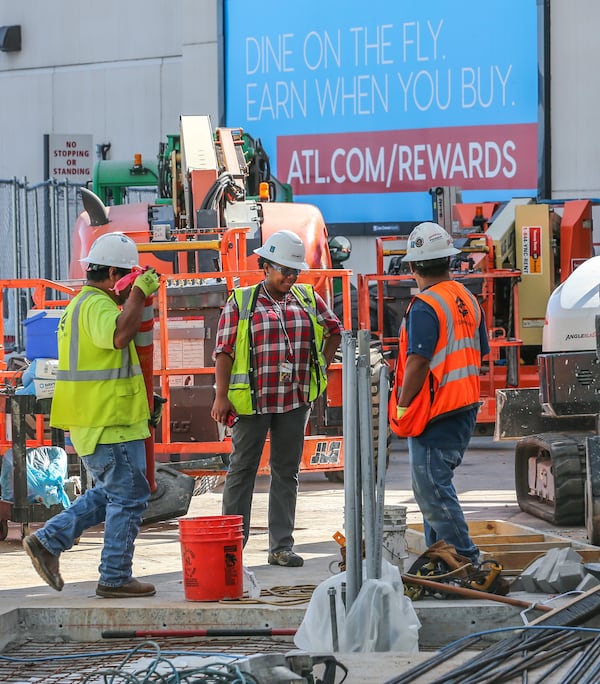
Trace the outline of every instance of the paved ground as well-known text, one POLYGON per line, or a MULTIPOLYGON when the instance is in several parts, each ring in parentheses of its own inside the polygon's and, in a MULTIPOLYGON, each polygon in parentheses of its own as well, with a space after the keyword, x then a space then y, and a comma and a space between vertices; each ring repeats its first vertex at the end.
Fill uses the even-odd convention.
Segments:
MULTIPOLYGON (((17 635, 40 640, 43 633, 55 640, 63 638, 92 642, 99 640, 102 629, 185 629, 211 628, 217 626, 298 627, 308 603, 294 601, 336 572, 340 558, 339 547, 331 535, 343 530, 344 486, 328 482, 320 472, 302 475, 297 515, 296 549, 306 560, 303 568, 272 567, 267 564, 266 508, 268 483, 265 477, 259 480, 255 494, 251 537, 244 552, 244 565, 253 571, 262 589, 273 592, 258 603, 200 603, 185 601, 177 520, 146 527, 138 539, 134 564, 135 576, 155 582, 158 594, 151 599, 117 600, 97 599, 94 594, 102 535, 102 528, 89 531, 73 549, 61 557, 61 568, 65 582, 65 589, 59 594, 43 584, 33 569, 20 544, 21 527, 10 522, 8 539, 0 543, 0 650, 17 635)), ((457 471, 456 484, 468 520, 499 520, 517 523, 586 542, 584 528, 557 529, 520 511, 514 491, 513 444, 494 444, 491 438, 474 438, 463 464, 457 471)), ((395 440, 386 482, 386 504, 406 504, 408 523, 421 521, 412 496, 405 443, 395 440)), ((354 667, 348 682, 382 682, 415 661, 397 656, 382 658, 374 654, 373 659, 349 657, 354 667)), ((486 618, 519 625, 518 610, 486 602, 454 601, 449 607, 469 611, 483 602, 486 618)), ((220 515, 221 487, 194 498, 188 515, 220 515)), ((423 644, 430 641, 434 630, 451 614, 444 602, 433 602, 444 619, 424 619, 420 637, 423 644)), ((421 602, 419 615, 425 615, 425 604, 421 602)), ((281 651, 295 647, 289 640, 281 651)), ((16 681, 3 678, 0 668, 0 681, 16 681)))

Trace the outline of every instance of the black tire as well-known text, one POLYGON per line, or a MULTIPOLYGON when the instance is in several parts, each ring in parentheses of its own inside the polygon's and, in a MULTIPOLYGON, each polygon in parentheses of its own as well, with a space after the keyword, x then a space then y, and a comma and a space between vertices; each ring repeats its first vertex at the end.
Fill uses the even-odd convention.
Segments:
POLYGON ((585 484, 586 476, 585 453, 585 434, 543 433, 518 440, 515 452, 515 478, 517 501, 521 510, 558 526, 579 526, 585 524, 585 484), (553 481, 554 499, 545 499, 530 493, 529 478, 529 466, 531 458, 535 458, 536 466, 545 463, 547 471, 553 481))
POLYGON ((590 543, 596 546, 600 546, 600 436, 595 435, 586 440, 586 472, 585 513, 587 537, 590 543))
POLYGON ((343 470, 338 470, 336 471, 324 471, 325 478, 330 482, 338 484, 344 484, 344 474, 343 470))

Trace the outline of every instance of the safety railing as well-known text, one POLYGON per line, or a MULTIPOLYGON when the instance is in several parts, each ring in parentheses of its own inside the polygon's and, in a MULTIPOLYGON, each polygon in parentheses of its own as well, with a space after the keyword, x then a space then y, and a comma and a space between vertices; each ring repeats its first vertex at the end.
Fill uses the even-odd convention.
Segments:
MULTIPOLYGON (((177 468, 198 476, 225 470, 225 465, 219 456, 231 452, 230 436, 211 419, 210 414, 213 399, 214 369, 211 357, 213 347, 204 350, 204 364, 175 364, 173 360, 174 346, 169 340, 169 326, 176 323, 175 330, 184 328, 187 320, 187 334, 200 336, 187 338, 214 341, 214 329, 207 328, 216 326, 217 316, 208 312, 209 326, 197 325, 202 317, 200 301, 204 293, 208 300, 215 295, 215 285, 222 285, 221 296, 223 301, 234 288, 258 284, 264 277, 263 271, 246 271, 170 275, 158 291, 157 310, 159 359, 154 368, 154 377, 165 401, 160 425, 156 435, 155 450, 158 460, 175 464, 177 468), (187 442, 177 438, 178 431, 192 429, 192 425, 181 426, 181 421, 198 421, 210 425, 208 438, 201 440, 192 436, 187 442), (186 288, 199 305, 197 310, 173 308, 174 300, 178 295, 185 299, 186 288), (193 396, 195 390, 198 402, 195 413, 190 409, 185 417, 181 419, 181 403, 188 401, 185 395, 193 396), (176 317, 177 310, 186 313, 187 318, 176 317), (201 292, 204 284, 206 292, 201 292)), ((343 468, 343 442, 340 425, 340 435, 307 435, 301 465, 302 470, 338 470, 343 468)), ((341 279, 343 307, 342 321, 346 329, 351 328, 350 271, 335 269, 302 271, 297 282, 312 284, 316 290, 327 288, 333 278, 341 279)), ((327 398, 329 404, 342 405, 341 363, 332 363, 329 368, 327 398)), ((260 473, 268 473, 269 445, 268 439, 259 468, 260 473)), ((209 301, 204 310, 208 311, 215 308, 209 301)), ((192 345, 188 345, 188 353, 193 353, 192 345)), ((196 354, 202 353, 198 344, 196 354)), ((187 358, 183 352, 181 358, 187 358)))
MULTIPOLYGON (((161 421, 156 431, 154 451, 157 461, 168 463, 193 476, 200 476, 226 471, 223 455, 231 451, 230 436, 211 419, 210 414, 214 393, 214 364, 211 357, 216 327, 221 308, 234 287, 257 284, 264 276, 262 271, 252 270, 229 271, 176 274, 161 277, 161 283, 155 299, 154 354, 154 386, 165 400, 161 421), (205 426, 204 435, 197 437, 188 430, 185 440, 181 438, 181 419, 176 414, 184 398, 201 401, 190 408, 187 427, 205 426), (194 351, 193 345, 183 348, 186 339, 203 341, 194 351), (181 304, 177 305, 177 296, 181 296, 181 304)), ((4 338, 2 307, 6 293, 17 291, 19 300, 28 302, 22 313, 25 319, 26 311, 64 308, 84 282, 57 283, 42 279, 0 279, 0 340, 4 338)), ((339 435, 307 435, 301 468, 307 470, 339 470, 343 468, 343 442, 340 425, 339 435)), ((3 404, 0 408, 0 456, 11 446, 11 434, 5 399, 15 391, 26 363, 17 363, 25 354, 8 351, 3 345, 0 351, 0 378, 3 384, 3 404)), ((332 279, 340 279, 343 307, 342 319, 345 328, 351 329, 350 271, 335 269, 302 271, 298 283, 308 283, 324 291, 331 289, 332 279)), ((327 402, 342 407, 341 363, 332 363, 329 370, 327 402)), ((47 416, 37 415, 26 447, 51 445, 47 416)), ((267 442, 259 472, 268 472, 269 446, 267 442)), ((232 257, 231 263, 244 264, 236 260, 232 257)))

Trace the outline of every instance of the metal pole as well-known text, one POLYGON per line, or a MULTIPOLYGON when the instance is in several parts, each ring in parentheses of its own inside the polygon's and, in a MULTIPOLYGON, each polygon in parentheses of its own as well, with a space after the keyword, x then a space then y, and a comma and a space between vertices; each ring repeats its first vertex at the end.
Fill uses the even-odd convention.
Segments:
POLYGON ((332 638, 332 648, 334 652, 339 652, 339 641, 337 620, 336 597, 336 587, 329 587, 328 591, 330 607, 330 615, 332 638))
POLYGON ((50 186, 51 190, 51 205, 50 220, 46 237, 47 268, 47 273, 45 277, 51 280, 55 280, 55 267, 57 246, 54 237, 56 233, 56 227, 58 212, 58 183, 53 179, 50 186))
MULTIPOLYGON (((36 244, 40 244, 40 238, 41 234, 40 225, 40 216, 38 194, 37 187, 34 191, 34 211, 35 233, 34 237, 36 244)), ((40 277, 41 269, 40 261, 41 257, 41 250, 37 248, 34 252, 36 263, 36 268, 35 273, 30 273, 29 277, 40 277)))
POLYGON ((382 610, 378 626, 378 632, 374 650, 378 652, 390 652, 390 597, 388 593, 381 595, 381 606, 382 610))
MULTIPOLYGON (((13 254, 13 272, 12 277, 17 278, 22 277, 19 254, 19 245, 21 241, 20 218, 19 185, 18 179, 14 176, 13 181, 13 242, 12 246, 13 254)), ((22 291, 17 288, 12 288, 13 302, 15 349, 17 351, 24 349, 23 338, 23 332, 21 328, 21 297, 22 291)))
POLYGON ((62 232, 65 236, 64 240, 61 239, 61 230, 57 231, 57 243, 63 246, 63 255, 58 255, 57 279, 61 280, 67 278, 70 265, 70 232, 69 228, 70 224, 69 209, 70 194, 77 191, 77 186, 71 185, 68 180, 65 187, 64 206, 64 215, 63 220, 64 224, 64 228, 62 232), (62 272, 61 267, 66 268, 66 272, 62 272))
POLYGON ((387 405, 387 400, 389 388, 389 367, 383 363, 380 373, 378 431, 377 464, 376 506, 375 521, 375 560, 376 578, 381 578, 382 566, 382 559, 384 512, 386 463, 387 459, 388 426, 387 405))
MULTIPOLYGON (((40 274, 40 278, 51 278, 52 257, 51 254, 51 227, 53 207, 52 189, 53 181, 49 179, 45 185, 44 200, 44 238, 43 242, 44 256, 44 261, 43 270, 40 274)), ((43 244, 40 239, 40 246, 43 244)))
POLYGON ((23 218, 24 216, 23 224, 25 231, 24 240, 20 241, 21 246, 22 272, 26 278, 31 277, 31 263, 30 256, 31 252, 32 234, 30 223, 28 200, 29 185, 26 176, 23 181, 23 218))
POLYGON ((360 518, 357 508, 357 463, 356 444, 357 440, 356 379, 355 363, 356 351, 355 341, 350 331, 343 331, 342 336, 343 382, 343 426, 344 448, 344 522, 346 537, 346 612, 348 612, 358 594, 362 583, 361 540, 360 526, 356 520, 360 518))
POLYGON ((371 415, 370 374, 370 364, 369 357, 359 354, 358 363, 358 390, 360 458, 362 474, 362 485, 365 549, 366 555, 366 574, 368 579, 374 579, 376 575, 375 570, 375 542, 374 495, 373 454, 372 450, 373 442, 371 415))
POLYGON ((19 266, 19 258, 18 247, 20 239, 19 232, 19 211, 18 188, 18 182, 15 176, 13 180, 12 200, 13 210, 12 214, 13 222, 13 228, 12 232, 13 240, 12 244, 13 260, 13 272, 10 277, 18 278, 21 276, 19 266))
POLYGON ((376 578, 374 549, 375 541, 375 496, 373 458, 372 403, 371 392, 370 365, 370 331, 361 329, 358 333, 359 356, 357 365, 358 371, 359 442, 360 446, 361 479, 362 489, 367 578, 372 579, 376 578))

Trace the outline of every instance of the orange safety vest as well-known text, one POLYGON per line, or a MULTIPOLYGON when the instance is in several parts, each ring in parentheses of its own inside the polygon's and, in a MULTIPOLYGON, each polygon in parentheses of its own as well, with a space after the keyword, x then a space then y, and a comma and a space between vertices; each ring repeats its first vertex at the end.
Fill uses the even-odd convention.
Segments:
POLYGON ((400 330, 399 351, 393 387, 388 406, 388 414, 391 428, 398 436, 407 437, 420 436, 431 420, 443 414, 477 404, 480 397, 480 374, 481 356, 479 330, 482 314, 478 301, 463 285, 450 279, 436 284, 416 296, 434 309, 439 322, 440 333, 425 382, 400 419, 397 416, 398 398, 402 385, 408 349, 408 335, 406 329, 406 317, 415 298, 409 304, 400 330))

